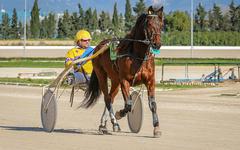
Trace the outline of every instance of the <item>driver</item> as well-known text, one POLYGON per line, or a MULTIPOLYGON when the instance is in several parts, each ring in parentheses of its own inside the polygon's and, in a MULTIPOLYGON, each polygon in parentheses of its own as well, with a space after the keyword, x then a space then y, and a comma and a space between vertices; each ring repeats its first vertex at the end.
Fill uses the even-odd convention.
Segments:
MULTIPOLYGON (((90 46, 91 36, 89 32, 85 30, 80 30, 76 33, 75 38, 75 42, 76 46, 67 52, 66 57, 65 64, 65 68, 71 65, 73 62, 75 60, 90 56, 93 52, 93 48, 91 47, 90 46)), ((88 61, 79 63, 78 63, 74 65, 74 71, 69 74, 67 78, 67 82, 69 85, 81 83, 86 83, 89 79, 93 69, 91 60, 88 61)))

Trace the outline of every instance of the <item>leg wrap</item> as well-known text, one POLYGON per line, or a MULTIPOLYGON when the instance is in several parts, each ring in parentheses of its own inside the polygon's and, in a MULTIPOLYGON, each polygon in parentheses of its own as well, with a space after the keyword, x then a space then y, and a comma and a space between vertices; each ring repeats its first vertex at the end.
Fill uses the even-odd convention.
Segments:
POLYGON ((113 113, 113 111, 112 104, 110 102, 106 104, 106 106, 109 112, 112 113, 113 113))
POLYGON ((150 110, 154 113, 156 113, 157 107, 154 97, 149 97, 149 106, 150 110))
POLYGON ((125 103, 125 108, 124 109, 128 112, 130 112, 133 104, 133 102, 131 98, 129 99, 128 100, 126 104, 125 103))
POLYGON ((131 111, 131 109, 132 105, 130 105, 126 104, 125 107, 125 109, 126 113, 131 111))
POLYGON ((131 111, 132 106, 132 102, 133 103, 131 99, 129 99, 125 105, 123 110, 120 110, 120 115, 121 117, 125 117, 127 113, 131 111))
POLYGON ((108 118, 108 114, 109 114, 107 109, 105 106, 104 111, 101 118, 101 126, 106 126, 106 125, 108 118))
POLYGON ((112 121, 115 123, 117 122, 115 116, 114 115, 113 106, 112 108, 112 103, 110 102, 106 104, 107 109, 108 109, 111 120, 112 121))
POLYGON ((149 107, 152 112, 153 124, 154 127, 159 126, 159 124, 157 112, 157 105, 155 101, 155 98, 153 97, 149 97, 149 107))

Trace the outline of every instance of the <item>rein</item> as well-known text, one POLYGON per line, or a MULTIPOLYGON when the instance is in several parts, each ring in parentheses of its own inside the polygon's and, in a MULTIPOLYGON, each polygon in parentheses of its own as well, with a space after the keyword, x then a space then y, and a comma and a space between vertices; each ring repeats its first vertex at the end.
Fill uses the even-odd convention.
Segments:
MULTIPOLYGON (((157 19, 156 18, 154 18, 159 16, 155 14, 144 14, 146 15, 143 24, 143 29, 145 37, 145 40, 132 39, 126 38, 114 38, 110 40, 111 42, 119 44, 119 42, 123 41, 127 41, 143 43, 143 44, 147 45, 147 52, 145 54, 144 58, 137 57, 128 52, 128 53, 120 55, 117 55, 116 58, 119 59, 126 57, 130 57, 136 60, 140 60, 141 62, 140 66, 135 74, 132 83, 132 87, 135 83, 135 81, 138 74, 142 68, 143 64, 149 60, 154 58, 155 54, 152 50, 155 50, 153 49, 154 43, 150 40, 152 40, 154 35, 160 35, 160 33, 158 33, 154 32, 149 34, 147 28, 148 28, 147 23, 148 25, 148 16, 150 17, 154 17, 153 19, 157 19), (152 56, 154 57, 151 57, 152 56)), ((159 22, 160 21, 156 21, 158 22, 155 22, 158 26, 159 22)), ((118 68, 116 63, 114 63, 117 69, 118 68)), ((116 60, 114 61, 116 62, 116 60)))
POLYGON ((110 40, 112 41, 110 42, 116 42, 125 41, 129 41, 143 43, 147 45, 148 45, 152 42, 151 41, 147 39, 143 40, 132 39, 122 38, 114 38, 110 40))
MULTIPOLYGON (((119 38, 115 38, 110 41, 113 42, 125 41, 123 40, 127 41, 138 42, 143 43, 147 45, 148 45, 148 50, 150 47, 150 43, 151 43, 150 41, 146 39, 147 40, 137 40, 133 39, 119 38)), ((115 56, 118 58, 129 57, 131 57, 138 60, 145 61, 149 60, 149 56, 151 53, 151 52, 147 54, 147 56, 146 54, 144 58, 137 57, 133 55, 132 55, 129 53, 115 56)))
MULTIPOLYGON (((154 21, 159 16, 155 14, 144 14, 145 16, 143 24, 144 29, 143 27, 145 38, 145 40, 132 39, 126 38, 115 38, 111 39, 111 42, 117 42, 118 45, 120 43, 118 42, 125 41, 137 42, 142 43, 148 46, 148 48, 147 49, 151 52, 147 54, 146 54, 144 58, 140 58, 132 55, 128 53, 128 54, 117 55, 116 57, 119 58, 128 57, 132 57, 138 60, 147 61, 149 58, 149 56, 151 53, 155 55, 156 53, 157 52, 153 52, 157 49, 153 49, 154 43, 150 40, 152 40, 154 35, 160 35, 160 33, 157 33, 153 32, 153 33, 149 35, 148 31, 147 30, 147 26, 148 18, 146 17, 153 17, 154 21)), ((159 20, 155 23, 158 25, 159 25, 159 20)))

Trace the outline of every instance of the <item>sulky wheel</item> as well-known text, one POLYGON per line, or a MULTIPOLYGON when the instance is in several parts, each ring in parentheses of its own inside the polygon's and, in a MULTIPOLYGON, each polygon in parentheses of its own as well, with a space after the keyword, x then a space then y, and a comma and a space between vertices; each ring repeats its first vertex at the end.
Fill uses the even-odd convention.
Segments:
POLYGON ((133 100, 133 104, 131 112, 128 113, 128 124, 131 131, 132 132, 134 133, 138 133, 140 130, 142 125, 143 115, 143 108, 142 104, 141 95, 139 92, 135 91, 134 90, 131 94, 132 100, 133 100))
POLYGON ((41 113, 41 118, 43 129, 47 132, 52 132, 54 129, 56 121, 57 115, 57 107, 55 94, 49 89, 45 92, 45 93, 43 97, 42 96, 41 113))

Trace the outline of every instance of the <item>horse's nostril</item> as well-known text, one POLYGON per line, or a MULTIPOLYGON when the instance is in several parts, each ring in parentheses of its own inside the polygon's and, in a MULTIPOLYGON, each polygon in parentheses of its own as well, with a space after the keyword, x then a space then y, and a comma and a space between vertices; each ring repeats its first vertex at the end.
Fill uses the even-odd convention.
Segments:
POLYGON ((159 44, 153 43, 152 46, 153 49, 160 49, 161 45, 162 44, 159 44))

